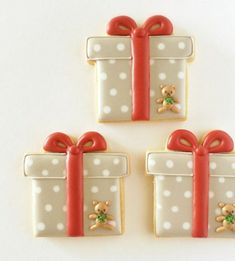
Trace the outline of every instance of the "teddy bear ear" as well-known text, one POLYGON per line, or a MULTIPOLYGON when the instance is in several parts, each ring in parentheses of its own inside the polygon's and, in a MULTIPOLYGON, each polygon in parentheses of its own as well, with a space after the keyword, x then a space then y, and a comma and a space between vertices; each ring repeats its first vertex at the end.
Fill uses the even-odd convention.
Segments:
POLYGON ((217 205, 221 208, 223 208, 226 204, 222 202, 221 202, 217 205))
POLYGON ((176 87, 173 83, 171 86, 175 91, 176 87))
POLYGON ((93 206, 97 205, 98 201, 97 200, 93 200, 92 202, 93 206))
POLYGON ((108 206, 110 206, 111 202, 108 200, 109 201, 105 201, 105 204, 108 206))
POLYGON ((232 205, 235 207, 235 204, 232 205))
POLYGON ((164 84, 161 84, 160 86, 161 90, 164 86, 164 84))

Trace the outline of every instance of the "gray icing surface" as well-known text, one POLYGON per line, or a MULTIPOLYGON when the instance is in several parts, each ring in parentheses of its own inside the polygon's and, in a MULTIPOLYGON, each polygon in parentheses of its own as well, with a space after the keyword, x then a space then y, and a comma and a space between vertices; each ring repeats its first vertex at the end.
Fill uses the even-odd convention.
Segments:
MULTIPOLYGON (((123 179, 128 173, 128 160, 126 154, 116 153, 90 153, 84 155, 84 233, 86 236, 111 235, 120 235, 123 231, 123 215, 123 179), (113 220, 108 221, 113 227, 112 231, 101 227, 91 232, 90 227, 95 221, 89 219, 89 214, 94 212, 93 200, 100 201, 110 201, 110 205, 107 213, 113 216, 113 220)), ((33 228, 35 236, 67 236, 66 231, 66 214, 67 210, 66 203, 66 177, 65 164, 66 154, 49 154, 30 154, 25 156, 24 167, 25 176, 32 178, 32 199, 33 221, 33 228)))

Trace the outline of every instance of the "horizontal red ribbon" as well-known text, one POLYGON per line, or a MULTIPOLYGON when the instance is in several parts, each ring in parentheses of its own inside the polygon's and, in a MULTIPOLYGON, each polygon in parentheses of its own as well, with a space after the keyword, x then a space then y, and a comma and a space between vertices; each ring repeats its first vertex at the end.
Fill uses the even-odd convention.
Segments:
POLYGON ((158 15, 148 18, 142 27, 138 27, 135 21, 131 18, 127 16, 119 16, 112 19, 109 23, 107 28, 107 32, 109 35, 113 35, 130 36, 132 40, 131 42, 132 58, 133 59, 132 66, 132 120, 149 120, 150 116, 150 57, 149 36, 166 35, 172 34, 173 28, 172 24, 169 19, 163 16, 158 15))
POLYGON ((195 135, 191 132, 187 130, 177 130, 171 134, 168 141, 167 148, 171 150, 189 152, 193 152, 193 188, 192 231, 192 237, 208 237, 208 205, 209 183, 209 153, 217 153, 228 152, 232 151, 234 146, 232 138, 225 132, 218 130, 212 131, 206 135, 202 142, 203 143, 199 143, 195 135))
POLYGON ((99 133, 95 132, 88 132, 80 137, 76 144, 72 140, 70 137, 63 133, 57 132, 48 136, 44 146, 44 150, 48 152, 52 152, 67 153, 66 163, 67 181, 67 232, 68 236, 84 236, 84 225, 83 214, 84 200, 83 196, 84 192, 83 185, 83 153, 88 152, 100 151, 106 149, 106 143, 104 138, 99 133))

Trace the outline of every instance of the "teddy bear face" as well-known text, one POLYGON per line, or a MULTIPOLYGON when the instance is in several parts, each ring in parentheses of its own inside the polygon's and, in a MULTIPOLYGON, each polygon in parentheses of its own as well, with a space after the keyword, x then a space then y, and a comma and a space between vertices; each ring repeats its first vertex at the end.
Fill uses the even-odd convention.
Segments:
POLYGON ((231 204, 226 204, 223 208, 222 206, 222 210, 221 208, 222 214, 225 216, 229 216, 227 215, 231 216, 235 216, 235 206, 231 204))
POLYGON ((163 97, 170 97, 174 96, 176 88, 175 89, 175 85, 171 85, 167 84, 168 85, 163 85, 159 86, 161 87, 161 90, 163 97))
POLYGON ((106 214, 108 211, 108 203, 106 202, 98 202, 95 206, 94 208, 95 212, 95 213, 99 214, 101 213, 106 214))

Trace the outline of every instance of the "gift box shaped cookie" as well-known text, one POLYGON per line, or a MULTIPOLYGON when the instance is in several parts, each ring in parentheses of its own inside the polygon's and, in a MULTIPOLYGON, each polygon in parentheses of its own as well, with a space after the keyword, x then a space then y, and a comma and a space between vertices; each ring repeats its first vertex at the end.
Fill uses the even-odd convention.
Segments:
POLYGON ((155 232, 158 237, 235 237, 235 154, 230 153, 233 149, 233 142, 229 135, 222 131, 213 131, 206 135, 202 142, 198 142, 196 137, 190 132, 186 130, 177 130, 170 135, 167 146, 168 151, 156 151, 148 152, 146 156, 146 163, 147 175, 154 176, 154 216, 155 232))
POLYGON ((35 236, 86 236, 109 235, 118 235, 123 233, 123 182, 124 178, 128 173, 128 160, 126 155, 121 153, 114 153, 102 152, 106 147, 106 143, 103 137, 94 131, 83 134, 76 144, 66 135, 62 133, 55 133, 49 136, 43 148, 50 153, 38 154, 29 154, 25 156, 24 163, 24 170, 25 176, 32 179, 33 215, 33 228, 35 236))
POLYGON ((173 29, 172 23, 164 16, 154 16, 149 18, 142 26, 138 27, 136 23, 132 18, 125 16, 119 16, 112 19, 109 23, 107 29, 109 36, 103 37, 90 37, 87 41, 87 58, 89 62, 96 65, 98 106, 98 120, 102 122, 118 121, 161 120, 166 120, 175 119, 182 120, 186 118, 187 104, 187 62, 191 60, 193 56, 193 41, 191 37, 187 36, 176 36, 172 35, 173 29))

